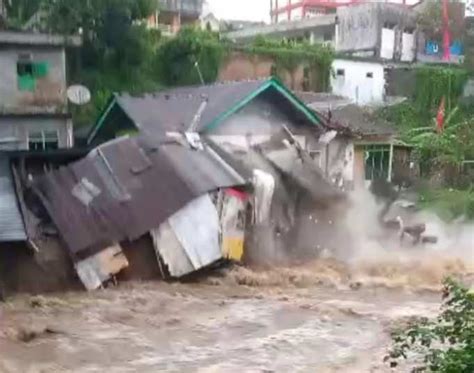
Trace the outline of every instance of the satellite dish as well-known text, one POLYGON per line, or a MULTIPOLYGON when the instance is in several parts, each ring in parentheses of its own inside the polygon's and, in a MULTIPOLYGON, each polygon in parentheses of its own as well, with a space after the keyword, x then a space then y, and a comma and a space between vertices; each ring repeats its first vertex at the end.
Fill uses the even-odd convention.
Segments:
POLYGON ((77 105, 84 105, 90 102, 91 98, 91 94, 89 89, 87 87, 80 85, 71 85, 67 90, 67 96, 70 102, 77 105))

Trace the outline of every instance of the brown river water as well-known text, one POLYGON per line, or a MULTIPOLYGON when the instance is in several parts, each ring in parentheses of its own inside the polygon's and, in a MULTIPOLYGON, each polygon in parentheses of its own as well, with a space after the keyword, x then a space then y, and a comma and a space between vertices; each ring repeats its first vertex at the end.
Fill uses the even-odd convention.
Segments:
MULTIPOLYGON (((202 372, 394 372, 382 361, 390 344, 390 330, 413 316, 435 316, 440 306, 440 283, 446 275, 461 275, 468 281, 473 281, 473 263, 431 254, 415 258, 392 258, 348 265, 334 260, 321 260, 298 267, 261 270, 236 267, 220 271, 191 283, 130 283, 94 293, 80 292, 37 297, 19 296, 0 306, 0 372, 202 372)), ((408 366, 401 366, 397 372, 409 371, 408 366)))

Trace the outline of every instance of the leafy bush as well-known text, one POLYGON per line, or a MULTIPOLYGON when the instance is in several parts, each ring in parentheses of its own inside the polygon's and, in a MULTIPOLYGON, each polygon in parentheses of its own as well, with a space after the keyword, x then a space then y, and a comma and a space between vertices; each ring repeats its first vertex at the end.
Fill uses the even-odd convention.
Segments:
POLYGON ((474 178, 466 172, 464 162, 474 160, 474 115, 472 105, 465 105, 461 103, 452 110, 447 111, 444 123, 444 129, 440 134, 436 130, 437 123, 435 118, 437 110, 422 110, 415 104, 411 102, 406 102, 399 105, 382 109, 378 114, 383 118, 395 124, 399 129, 402 140, 414 148, 414 154, 418 160, 423 176, 430 177, 437 174, 441 174, 446 185, 458 188, 468 188, 474 183, 474 178))
POLYGON ((447 107, 449 110, 452 106, 456 106, 459 98, 462 94, 463 90, 468 78, 468 74, 466 70, 460 68, 431 66, 424 66, 416 69, 416 85, 414 101, 420 110, 431 110, 438 107, 441 101, 442 97, 446 97, 447 101, 447 107))
POLYGON ((408 359, 412 353, 423 358, 421 366, 414 368, 414 372, 427 371, 445 373, 474 373, 474 292, 470 290, 449 278, 445 283, 443 295, 444 302, 442 308, 441 314, 434 320, 423 319, 413 323, 405 330, 393 333, 393 346, 386 359, 392 367, 396 367, 401 359, 408 359))
POLYGON ((465 190, 445 189, 425 189, 420 195, 420 205, 424 208, 435 212, 439 216, 445 220, 450 221, 459 217, 463 216, 470 220, 474 219, 474 189, 465 190))

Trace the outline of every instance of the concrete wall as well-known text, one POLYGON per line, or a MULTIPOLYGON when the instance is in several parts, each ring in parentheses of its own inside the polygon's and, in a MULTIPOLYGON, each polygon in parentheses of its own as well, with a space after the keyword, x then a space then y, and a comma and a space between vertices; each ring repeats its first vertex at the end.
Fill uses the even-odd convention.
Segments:
POLYGON ((401 60, 403 55, 403 61, 413 61, 415 56, 411 52, 415 47, 415 36, 403 36, 403 34, 414 34, 416 27, 416 20, 414 12, 409 9, 392 4, 380 3, 367 3, 338 9, 338 24, 336 34, 336 51, 351 53, 366 51, 372 51, 371 56, 386 59, 401 60))
POLYGON ((332 93, 348 98, 361 105, 375 103, 381 103, 384 99, 385 82, 384 71, 384 66, 380 63, 367 62, 350 60, 336 59, 333 63, 333 67, 334 75, 331 79, 331 85, 332 93))
POLYGON ((320 152, 319 163, 321 169, 324 173, 328 180, 342 190, 352 190, 354 183, 354 144, 351 139, 342 137, 337 137, 326 145, 318 142, 318 139, 310 138, 309 137, 306 149, 311 153, 318 151, 320 152))
POLYGON ((278 39, 284 39, 305 38, 312 33, 321 34, 327 33, 334 34, 336 18, 335 14, 325 15, 321 15, 317 17, 288 21, 287 13, 284 18, 280 13, 279 22, 269 25, 264 25, 247 28, 227 33, 226 36, 230 39, 241 43, 250 42, 258 36, 263 36, 278 39))
POLYGON ((36 108, 36 111, 57 111, 64 108, 67 102, 66 91, 66 65, 64 48, 60 47, 33 47, 17 46, 19 47, 4 48, 0 50, 0 110, 11 112, 22 112, 26 111, 28 107, 36 108), (47 76, 37 80, 36 89, 32 92, 19 90, 18 84, 17 63, 22 55, 31 55, 31 62, 47 62, 49 66, 49 72, 47 76))
MULTIPOLYGON (((242 52, 233 52, 223 64, 220 69, 218 77, 218 81, 223 82, 228 81, 251 80, 266 78, 272 76, 272 68, 275 64, 272 58, 265 56, 250 55, 242 52)), ((304 71, 306 66, 302 63, 294 72, 290 73, 286 71, 278 73, 284 84, 290 88, 297 91, 303 91, 308 89, 314 91, 319 91, 323 90, 321 82, 321 76, 319 71, 310 71, 308 80, 305 85, 305 76, 304 71)))
POLYGON ((230 145, 248 149, 249 147, 257 145, 267 141, 274 135, 282 132, 284 124, 296 135, 302 147, 306 147, 307 139, 309 130, 305 127, 299 126, 295 123, 294 119, 283 110, 280 110, 270 103, 260 97, 258 97, 237 113, 233 115, 209 134, 209 136, 212 140, 221 145, 230 145))
POLYGON ((264 78, 270 76, 273 63, 273 60, 269 57, 250 55, 244 53, 234 52, 229 56, 220 69, 218 77, 218 81, 224 82, 227 81, 250 80, 264 78))
POLYGON ((58 135, 58 144, 59 148, 69 148, 73 146, 73 131, 71 119, 60 117, 36 117, 32 116, 18 117, 5 116, 0 118, 0 150, 27 150, 29 134, 36 133, 41 130, 49 132, 57 131, 58 135))
POLYGON ((336 52, 354 51, 369 50, 375 50, 379 44, 379 34, 380 26, 379 9, 377 4, 366 4, 362 5, 339 8, 337 12, 338 18, 338 22, 336 34, 336 52))

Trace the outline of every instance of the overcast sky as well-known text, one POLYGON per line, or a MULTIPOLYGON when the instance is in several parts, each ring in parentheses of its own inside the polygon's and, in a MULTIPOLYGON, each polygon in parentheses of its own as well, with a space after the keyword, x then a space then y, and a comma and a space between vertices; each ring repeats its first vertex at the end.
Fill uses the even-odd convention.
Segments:
POLYGON ((270 0, 208 0, 210 8, 217 18, 224 19, 242 20, 263 21, 269 21, 269 8, 270 0))

